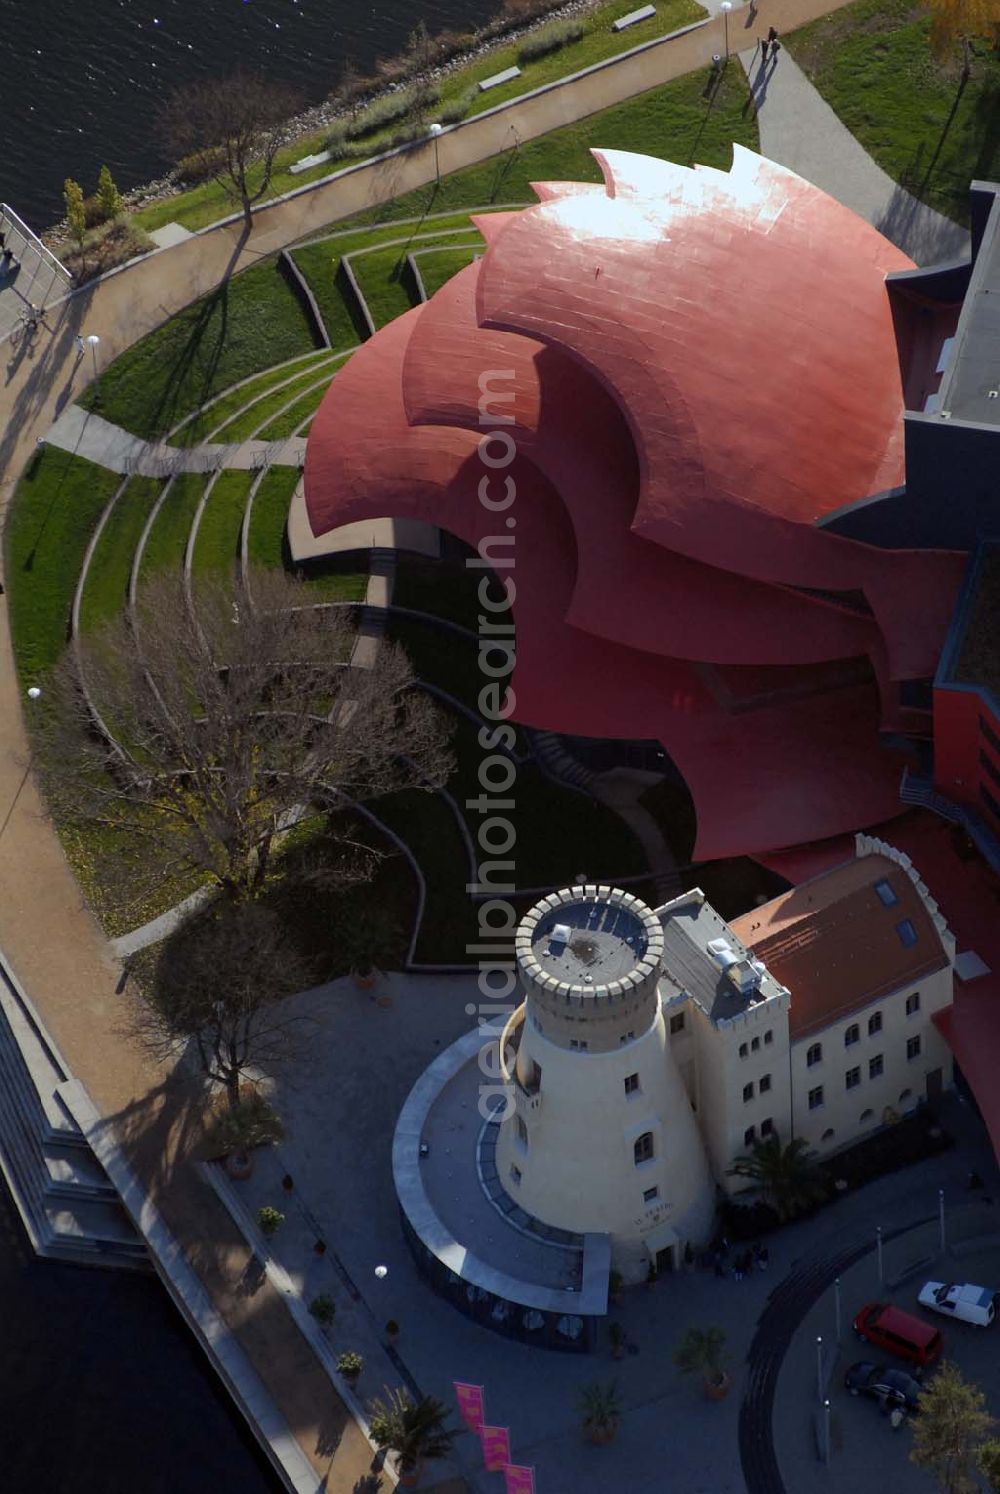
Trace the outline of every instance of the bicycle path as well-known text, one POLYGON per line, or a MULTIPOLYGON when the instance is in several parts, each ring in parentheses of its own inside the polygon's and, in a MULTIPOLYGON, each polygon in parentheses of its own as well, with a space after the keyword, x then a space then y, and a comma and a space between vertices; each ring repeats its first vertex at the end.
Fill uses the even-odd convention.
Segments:
POLYGON ((305 437, 290 437, 276 441, 250 440, 234 443, 205 443, 190 447, 175 447, 162 442, 149 442, 75 403, 67 409, 45 435, 45 442, 121 474, 130 473, 152 477, 166 477, 183 472, 209 473, 224 468, 255 470, 266 465, 300 466, 305 462, 305 437))

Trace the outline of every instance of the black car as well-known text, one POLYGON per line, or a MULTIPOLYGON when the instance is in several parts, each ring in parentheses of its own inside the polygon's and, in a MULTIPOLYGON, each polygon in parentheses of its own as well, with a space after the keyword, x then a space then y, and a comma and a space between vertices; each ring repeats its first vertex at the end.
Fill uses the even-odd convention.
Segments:
POLYGON ((862 1361, 851 1366, 845 1376, 845 1387, 853 1395, 864 1395, 876 1400, 884 1411, 889 1412, 896 1408, 911 1412, 918 1410, 922 1387, 918 1381, 901 1369, 862 1361))

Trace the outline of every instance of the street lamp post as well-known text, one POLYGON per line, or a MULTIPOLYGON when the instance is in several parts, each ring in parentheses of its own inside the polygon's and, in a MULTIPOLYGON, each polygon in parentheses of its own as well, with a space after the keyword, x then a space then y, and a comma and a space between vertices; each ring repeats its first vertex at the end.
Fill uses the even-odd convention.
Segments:
POLYGON ((728 27, 729 23, 729 14, 732 9, 732 0, 721 0, 720 6, 724 19, 725 51, 725 58, 728 63, 730 54, 729 35, 728 27))
POLYGON ((944 1190, 940 1188, 938 1192, 939 1210, 939 1220, 940 1248, 943 1255, 947 1248, 946 1231, 945 1206, 944 1190))
POLYGON ((440 186, 439 140, 443 127, 439 122, 432 122, 429 127, 429 133, 434 143, 435 166, 436 178, 436 184, 440 186))
POLYGON ((879 1226, 876 1230, 877 1259, 879 1284, 884 1284, 884 1270, 882 1228, 879 1226))
MULTIPOLYGON (((34 746, 32 745, 26 766, 8 808, 0 829, 0 838, 1 840, 13 815, 15 809, 32 769, 34 758, 34 746)), ((30 702, 36 703, 42 694, 41 688, 35 686, 30 686, 27 691, 27 696, 30 702)))
POLYGON ((95 385, 95 399, 97 392, 96 388, 98 377, 98 372, 97 351, 100 344, 100 337, 96 334, 89 334, 86 339, 86 343, 91 348, 93 363, 93 373, 95 385))
POLYGON ((817 1389, 818 1399, 822 1402, 824 1394, 824 1388, 822 1336, 818 1335, 816 1339, 817 1369, 817 1389))
POLYGON ((834 1279, 835 1309, 836 1331, 836 1340, 838 1344, 842 1341, 842 1316, 841 1293, 841 1282, 839 1276, 834 1279))

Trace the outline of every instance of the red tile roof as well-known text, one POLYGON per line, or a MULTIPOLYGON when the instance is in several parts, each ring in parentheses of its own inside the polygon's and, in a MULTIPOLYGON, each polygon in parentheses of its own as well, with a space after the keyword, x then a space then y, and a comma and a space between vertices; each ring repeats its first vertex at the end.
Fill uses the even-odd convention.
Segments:
POLYGON ((772 976, 791 991, 790 1031, 793 1042, 890 993, 944 967, 949 960, 938 931, 917 888, 904 869, 882 855, 866 855, 827 871, 730 923, 735 935, 765 963, 772 976), (900 925, 908 921, 916 937, 908 945, 900 935, 900 925), (890 907, 879 897, 878 887, 887 886, 896 900, 890 907))

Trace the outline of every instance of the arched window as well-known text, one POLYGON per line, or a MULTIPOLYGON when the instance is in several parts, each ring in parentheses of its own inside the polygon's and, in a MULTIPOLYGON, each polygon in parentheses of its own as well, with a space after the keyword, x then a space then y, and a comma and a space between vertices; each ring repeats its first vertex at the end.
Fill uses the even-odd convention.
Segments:
POLYGON ((822 1133, 821 1140, 822 1143, 827 1143, 833 1140, 835 1136, 835 1130, 832 1128, 828 1128, 822 1133))
POLYGON ((634 1143, 634 1162, 636 1166, 651 1160, 654 1154, 654 1140, 652 1132, 646 1132, 639 1136, 634 1143))
POLYGON ((906 1088, 900 1092, 898 1103, 902 1105, 909 1101, 912 1097, 912 1091, 910 1088, 906 1088))
POLYGON ((807 1048, 806 1061, 808 1067, 814 1066, 822 1061, 822 1043, 814 1043, 807 1048))
POLYGON ((874 1119, 874 1111, 870 1108, 863 1111, 860 1117, 860 1124, 867 1124, 874 1119))

